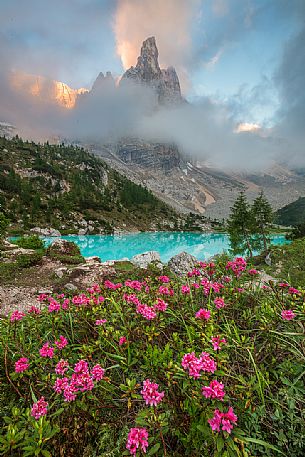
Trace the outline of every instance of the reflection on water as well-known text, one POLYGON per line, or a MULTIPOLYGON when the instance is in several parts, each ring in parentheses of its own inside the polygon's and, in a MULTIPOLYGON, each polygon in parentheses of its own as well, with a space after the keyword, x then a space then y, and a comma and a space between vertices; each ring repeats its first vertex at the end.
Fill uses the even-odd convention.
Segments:
MULTIPOLYGON (((205 260, 214 255, 228 250, 230 246, 227 234, 203 233, 171 232, 145 232, 117 235, 89 235, 81 236, 73 235, 60 237, 63 239, 74 242, 79 246, 84 257, 95 256, 99 256, 103 261, 110 260, 118 260, 124 258, 130 258, 137 254, 152 250, 160 252, 162 262, 167 262, 171 257, 183 251, 190 253, 200 260, 205 260)), ((272 239, 273 244, 284 244, 286 241, 284 235, 274 235, 272 239)), ((47 245, 51 244, 56 238, 43 238, 47 245)))

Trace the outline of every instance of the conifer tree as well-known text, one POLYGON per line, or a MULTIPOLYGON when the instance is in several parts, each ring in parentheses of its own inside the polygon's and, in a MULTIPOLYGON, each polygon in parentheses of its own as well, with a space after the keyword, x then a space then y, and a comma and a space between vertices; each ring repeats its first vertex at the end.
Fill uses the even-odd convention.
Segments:
POLYGON ((241 192, 237 198, 231 209, 231 213, 227 222, 227 228, 229 235, 232 250, 234 254, 242 254, 246 252, 252 257, 253 253, 253 245, 252 247, 254 230, 253 215, 251 208, 247 200, 244 192, 241 192))
POLYGON ((257 240, 260 248, 263 248, 266 252, 268 249, 269 240, 268 235, 268 227, 273 221, 273 211, 271 206, 263 192, 261 192, 259 196, 255 199, 252 205, 252 211, 253 221, 255 225, 255 230, 258 233, 257 240))

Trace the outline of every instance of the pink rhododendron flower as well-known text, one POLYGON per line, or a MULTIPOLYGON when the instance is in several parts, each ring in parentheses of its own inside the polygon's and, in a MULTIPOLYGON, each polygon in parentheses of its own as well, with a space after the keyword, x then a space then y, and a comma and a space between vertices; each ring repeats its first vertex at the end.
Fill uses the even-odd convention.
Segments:
POLYGON ((58 341, 55 341, 55 345, 56 345, 58 349, 62 349, 68 345, 68 340, 63 336, 61 334, 58 341))
POLYGON ((91 372, 92 378, 97 381, 101 380, 103 379, 105 370, 99 365, 101 364, 97 364, 92 368, 91 372))
POLYGON ((190 292, 190 287, 187 285, 183 285, 182 284, 181 289, 182 294, 189 294, 190 292))
POLYGON ((169 287, 164 286, 160 286, 159 289, 159 293, 162 295, 166 295, 173 296, 174 294, 174 290, 172 289, 167 288, 169 287))
POLYGON ((28 313, 32 314, 36 314, 37 315, 41 313, 41 310, 35 306, 31 306, 28 311, 28 313))
POLYGON ((248 271, 248 275, 249 274, 253 276, 260 274, 258 273, 260 272, 255 269, 249 269, 248 271))
POLYGON ((208 320, 210 318, 211 314, 211 312, 209 310, 201 308, 196 314, 195 317, 198 319, 204 320, 208 320))
POLYGON ((203 351, 201 355, 198 359, 193 351, 192 353, 188 353, 183 356, 182 361, 182 367, 189 372, 189 376, 190 376, 196 379, 200 377, 202 371, 214 373, 217 369, 217 365, 215 361, 211 358, 209 354, 203 351))
POLYGON ((203 386, 202 389, 202 394, 207 398, 217 399, 223 401, 223 397, 225 396, 224 385, 216 380, 212 380, 209 386, 203 386))
POLYGON ((69 366, 68 362, 65 360, 61 359, 57 364, 55 368, 55 373, 57 374, 64 375, 64 373, 68 370, 69 366))
POLYGON ((28 358, 23 357, 19 359, 15 362, 15 371, 16 373, 20 373, 23 372, 29 368, 29 362, 28 358))
POLYGON ((168 276, 162 275, 164 276, 159 276, 158 280, 163 283, 168 283, 170 282, 170 278, 168 276))
POLYGON ((116 283, 118 284, 113 283, 109 280, 105 280, 104 285, 105 288, 109 289, 114 290, 118 289, 122 287, 122 284, 120 283, 116 283))
POLYGON ((148 379, 143 382, 143 389, 141 390, 141 394, 147 405, 154 406, 152 405, 157 406, 162 400, 164 396, 164 392, 160 392, 158 391, 159 385, 156 383, 152 382, 148 379))
POLYGON ((225 431, 230 434, 233 427, 237 422, 237 417, 234 413, 232 407, 230 407, 227 413, 220 412, 217 408, 216 411, 215 409, 213 418, 208 420, 208 422, 210 425, 213 431, 217 431, 218 432, 221 430, 225 431))
POLYGON ((281 282, 283 283, 279 283, 278 286, 278 287, 283 288, 289 288, 290 287, 288 283, 281 282))
POLYGON ((123 337, 120 337, 119 342, 119 346, 121 346, 127 342, 127 338, 125 336, 121 336, 123 337))
POLYGON ((217 297, 216 299, 215 297, 214 303, 217 309, 220 309, 226 306, 226 305, 223 298, 219 297, 217 297))
POLYGON ((61 306, 63 310, 67 310, 69 307, 70 301, 71 300, 67 298, 65 299, 64 300, 61 306))
POLYGON ((17 310, 13 312, 12 313, 10 317, 10 321, 12 322, 21 320, 25 315, 26 314, 20 311, 17 310))
POLYGON ((128 280, 126 281, 125 282, 125 286, 130 288, 134 290, 141 291, 144 284, 142 282, 135 280, 128 280))
POLYGON ((292 295, 295 294, 297 295, 301 293, 300 292, 298 289, 291 287, 288 288, 288 293, 292 295))
POLYGON ((37 298, 37 300, 41 302, 46 300, 48 298, 48 294, 40 294, 37 298))
POLYGON ((48 307, 48 311, 51 313, 52 312, 59 312, 61 308, 61 307, 60 303, 54 300, 52 300, 49 305, 48 307))
POLYGON ((229 261, 226 266, 227 271, 228 270, 230 270, 236 275, 234 276, 239 277, 243 271, 245 271, 247 266, 247 262, 241 257, 238 257, 232 261, 229 261))
POLYGON ((47 413, 48 404, 44 399, 44 397, 41 397, 37 402, 33 404, 31 411, 31 414, 36 420, 43 416, 45 416, 47 413))
POLYGON ((225 338, 222 338, 222 339, 218 336, 211 338, 211 342, 215 351, 217 350, 221 350, 221 344, 226 345, 227 343, 227 342, 225 338))
POLYGON ((141 304, 141 303, 136 306, 136 311, 139 315, 140 314, 148 320, 153 320, 156 316, 157 315, 153 307, 151 307, 145 304, 141 304))
POLYGON ((49 342, 46 342, 43 346, 39 351, 39 352, 42 358, 43 357, 53 358, 54 354, 54 348, 50 346, 49 342))
POLYGON ((107 321, 107 319, 98 319, 100 320, 96 320, 95 325, 98 326, 104 325, 107 321))
POLYGON ((154 310, 158 311, 162 311, 163 312, 167 309, 168 305, 165 301, 160 298, 158 298, 157 301, 157 303, 153 305, 154 310))
POLYGON ((86 361, 82 359, 80 361, 75 364, 74 368, 74 372, 77 373, 83 374, 87 374, 89 373, 89 369, 87 361, 86 361))
POLYGON ((291 320, 297 315, 291 310, 283 310, 281 313, 282 319, 287 320, 291 320))
POLYGON ((126 447, 129 451, 131 455, 135 456, 138 448, 142 448, 140 449, 145 453, 146 453, 148 445, 148 433, 146 429, 147 428, 131 428, 128 435, 126 447))

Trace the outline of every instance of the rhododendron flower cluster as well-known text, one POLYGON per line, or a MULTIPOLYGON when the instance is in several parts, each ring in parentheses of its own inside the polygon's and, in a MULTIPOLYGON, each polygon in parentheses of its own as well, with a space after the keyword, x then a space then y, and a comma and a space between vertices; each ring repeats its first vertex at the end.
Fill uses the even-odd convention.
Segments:
POLYGON ((190 287, 187 285, 183 285, 182 284, 181 289, 182 294, 189 294, 190 292, 190 287))
POLYGON ((96 319, 95 325, 98 326, 104 325, 107 321, 107 319, 98 319, 97 321, 96 319))
POLYGON ((109 280, 105 280, 104 282, 104 286, 106 289, 115 290, 122 288, 122 284, 120 283, 116 283, 116 284, 112 282, 109 280))
POLYGON ((127 340, 125 336, 121 336, 123 337, 120 337, 119 342, 119 346, 121 346, 127 342, 127 340))
POLYGON ((29 314, 37 314, 35 315, 41 314, 41 310, 35 306, 34 305, 30 307, 28 311, 29 314))
POLYGON ((236 277, 239 277, 243 271, 245 271, 247 266, 247 262, 242 257, 238 257, 233 260, 234 261, 229 261, 226 266, 226 270, 230 270, 234 273, 236 277))
POLYGON ((159 385, 156 383, 152 382, 148 379, 143 382, 143 388, 141 391, 142 396, 145 401, 146 404, 152 406, 157 406, 162 400, 164 396, 164 392, 160 392, 158 391, 159 385))
POLYGON ((234 413, 232 407, 230 407, 227 413, 220 412, 217 408, 216 411, 215 409, 213 418, 208 420, 208 422, 210 425, 213 431, 221 432, 219 431, 221 430, 225 431, 230 434, 233 427, 237 422, 237 417, 234 413))
POLYGON ((39 351, 41 357, 52 358, 53 358, 54 354, 54 347, 51 347, 49 342, 46 342, 39 351))
MULTIPOLYGON (((74 371, 71 377, 57 378, 53 387, 56 393, 63 393, 64 399, 66 402, 75 401, 78 391, 83 392, 92 390, 94 387, 94 381, 99 381, 103 379, 104 375, 104 370, 99 364, 95 364, 90 373, 88 364, 85 360, 81 360, 74 365, 74 371)), ((63 374, 66 370, 66 365, 60 374, 63 374)), ((56 367, 58 367, 58 363, 56 367)))
POLYGON ((41 397, 37 402, 33 404, 31 411, 31 415, 37 420, 41 417, 46 415, 47 413, 48 404, 44 399, 44 397, 41 397))
POLYGON ((212 380, 209 386, 203 386, 202 389, 202 394, 207 398, 217 399, 223 401, 223 397, 225 396, 224 385, 216 380, 212 380))
POLYGON ((12 322, 21 320, 25 315, 26 314, 20 311, 16 310, 13 312, 12 313, 10 317, 10 321, 12 322))
POLYGON ((130 288, 134 290, 141 291, 143 286, 147 284, 142 282, 141 282, 137 280, 128 280, 126 281, 125 282, 125 286, 130 288))
POLYGON ((217 370, 217 365, 215 361, 211 358, 209 354, 205 352, 202 353, 198 359, 193 351, 192 353, 188 353, 183 356, 182 361, 182 367, 186 370, 188 370, 190 376, 194 378, 199 378, 201 374, 201 371, 209 372, 213 373, 217 370))
POLYGON ((162 275, 164 276, 159 276, 158 280, 163 283, 168 283, 170 282, 170 278, 168 276, 162 275))
POLYGON ((29 367, 29 362, 28 358, 23 357, 21 358, 15 362, 15 371, 16 373, 20 373, 26 371, 29 367))
POLYGON ((291 320, 297 315, 291 310, 283 310, 281 313, 282 319, 285 320, 291 320))
POLYGON ((224 299, 220 297, 218 297, 214 299, 214 303, 217 309, 220 309, 225 307, 226 305, 224 299))
POLYGON ((57 374, 64 375, 64 373, 68 370, 69 366, 69 363, 65 360, 61 359, 57 364, 55 368, 55 373, 57 374))
POLYGON ((210 318, 211 314, 211 312, 209 310, 201 308, 196 314, 195 317, 198 319, 204 320, 208 320, 210 318))
POLYGON ((159 289, 159 293, 162 295, 166 295, 173 296, 174 294, 174 290, 172 289, 167 288, 169 287, 164 286, 160 286, 159 289))
POLYGON ((255 269, 251 268, 253 269, 249 269, 248 272, 248 274, 252 275, 250 276, 255 276, 259 274, 259 272, 255 269))
POLYGON ((135 456, 138 448, 142 448, 140 449, 145 453, 146 453, 148 445, 148 433, 146 429, 147 428, 131 428, 128 435, 126 447, 129 451, 131 455, 135 456))
POLYGON ((140 314, 148 320, 151 320, 155 318, 156 317, 156 313, 153 307, 151 307, 146 304, 141 304, 141 303, 136 306, 136 311, 139 315, 140 314))
POLYGON ((217 350, 221 350, 221 345, 226 345, 227 343, 226 339, 224 338, 220 338, 220 336, 216 336, 211 338, 211 342, 215 351, 217 350))
POLYGON ((158 298, 157 301, 157 303, 153 305, 154 310, 156 311, 160 311, 164 312, 167 309, 168 305, 165 301, 160 298, 158 298))
POLYGON ((56 345, 58 349, 62 349, 68 345, 68 341, 65 337, 61 335, 62 336, 60 336, 58 341, 55 341, 55 345, 56 345))

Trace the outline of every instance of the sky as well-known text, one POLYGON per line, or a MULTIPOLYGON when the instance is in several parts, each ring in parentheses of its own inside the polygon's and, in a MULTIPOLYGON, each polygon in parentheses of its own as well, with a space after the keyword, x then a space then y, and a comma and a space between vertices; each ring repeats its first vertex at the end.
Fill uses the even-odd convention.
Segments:
MULTIPOLYGON (((179 76, 184 96, 196 107, 196 112, 172 113, 167 116, 170 134, 159 128, 159 121, 164 122, 164 111, 148 125, 147 118, 136 118, 136 131, 140 128, 154 139, 177 140, 170 130, 176 122, 184 126, 184 113, 186 117, 186 125, 197 116, 205 119, 208 131, 209 122, 213 122, 213 132, 220 134, 223 128, 224 135, 240 123, 254 124, 261 127, 260 136, 270 135, 272 147, 268 157, 274 157, 274 145, 281 143, 278 153, 281 157, 289 152, 293 162, 297 164, 305 162, 304 141, 305 104, 304 100, 305 66, 305 0, 43 0, 0 0, 0 96, 3 102, 0 108, 0 121, 23 121, 14 112, 23 112, 19 101, 7 85, 12 71, 33 74, 64 82, 74 88, 90 88, 99 72, 110 70, 116 76, 121 75, 130 65, 135 64, 142 41, 148 37, 155 35, 158 47, 161 67, 174 66, 179 76)), ((55 114, 43 109, 45 116, 44 122, 51 124, 55 114)), ((41 117, 42 109, 32 105, 27 111, 37 116, 41 117)), ((210 148, 220 150, 222 146, 214 141, 205 148, 205 153, 210 148)), ((193 132, 186 130, 184 136, 194 136, 193 132)), ((122 96, 124 104, 131 93, 122 96)), ((111 110, 111 101, 107 99, 107 109, 111 110)), ((245 147, 245 135, 242 140, 242 151, 245 147)), ((257 145, 257 137, 253 142, 254 152, 257 145)), ((234 135, 232 149, 237 148, 234 135)), ((106 110, 98 115, 106 117, 106 110)), ((114 104, 117 108, 120 102, 116 100, 114 104)), ((120 125, 125 124, 122 115, 120 125)), ((192 147, 184 146, 192 152, 192 147)))

